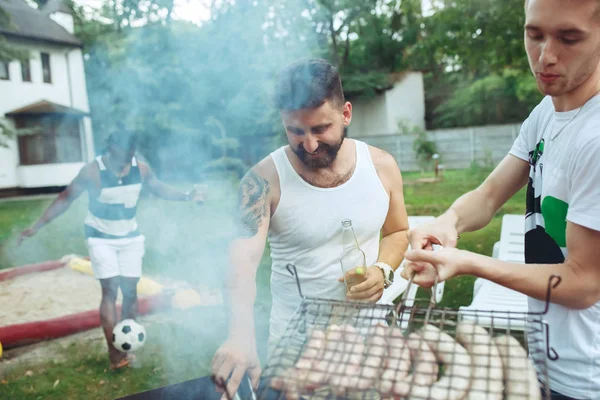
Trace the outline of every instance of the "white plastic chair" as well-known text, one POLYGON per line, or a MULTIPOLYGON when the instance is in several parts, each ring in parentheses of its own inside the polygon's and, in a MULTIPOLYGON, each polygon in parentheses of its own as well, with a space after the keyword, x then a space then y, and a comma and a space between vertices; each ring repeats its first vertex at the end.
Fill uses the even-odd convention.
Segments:
MULTIPOLYGON (((493 311, 495 316, 493 323, 495 328, 507 328, 508 318, 502 318, 508 315, 502 313, 507 311, 527 314, 528 308, 527 296, 521 293, 484 279, 480 278, 475 280, 473 300, 469 306, 460 307, 460 311, 464 311, 463 318, 469 320, 477 319, 477 323, 484 326, 491 326, 492 318, 477 318, 467 311, 476 310, 493 311)), ((500 241, 494 245, 494 257, 504 261, 516 263, 524 263, 524 215, 503 215, 500 241)), ((513 319, 509 328, 516 330, 525 330, 524 322, 516 325, 513 319)))

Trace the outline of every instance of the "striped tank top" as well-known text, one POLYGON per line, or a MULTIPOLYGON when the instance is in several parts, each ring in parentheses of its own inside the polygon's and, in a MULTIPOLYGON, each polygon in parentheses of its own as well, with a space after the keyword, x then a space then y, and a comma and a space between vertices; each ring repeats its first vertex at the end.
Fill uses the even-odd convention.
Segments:
POLYGON ((107 168, 100 155, 95 160, 99 166, 101 187, 99 195, 94 198, 90 196, 87 216, 84 222, 86 238, 118 239, 135 237, 140 235, 136 219, 137 206, 142 186, 142 180, 140 170, 135 157, 132 158, 130 171, 126 176, 119 178, 107 168))

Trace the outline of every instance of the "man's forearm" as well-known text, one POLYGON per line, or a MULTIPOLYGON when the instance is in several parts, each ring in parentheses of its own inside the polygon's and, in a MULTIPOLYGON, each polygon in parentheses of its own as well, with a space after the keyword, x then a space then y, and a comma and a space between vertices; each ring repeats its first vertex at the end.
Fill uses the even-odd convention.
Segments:
POLYGON ((248 340, 250 344, 255 342, 255 338, 254 304, 256 299, 257 290, 256 281, 256 274, 262 253, 254 250, 248 245, 244 239, 240 239, 233 242, 230 249, 230 261, 232 269, 228 279, 228 283, 230 314, 229 337, 235 339, 248 340))
POLYGON ((505 262, 482 255, 471 253, 468 263, 465 267, 465 273, 489 280, 539 300, 546 300, 548 284, 551 275, 559 275, 562 279, 561 284, 551 291, 551 302, 571 308, 581 309, 589 307, 598 301, 598 285, 596 277, 587 277, 576 272, 577 271, 569 261, 561 264, 551 264, 547 265, 535 264, 518 264, 505 262))
POLYGON ((395 232, 384 237, 380 240, 378 261, 388 264, 392 269, 396 270, 402 261, 405 253, 408 247, 408 243, 407 230, 395 232))
POLYGON ((152 193, 158 197, 165 200, 178 201, 186 201, 191 200, 190 193, 186 192, 182 192, 162 182, 157 181, 152 189, 152 193))
POLYGON ((231 281, 229 285, 229 294, 231 311, 230 316, 229 336, 233 338, 240 338, 245 340, 254 339, 255 335, 254 306, 256 296, 256 286, 255 279, 248 276, 237 275, 231 281))
POLYGON ((488 196, 480 189, 476 189, 458 198, 452 205, 440 218, 455 226, 458 233, 469 232, 478 230, 486 226, 491 220, 497 210, 495 206, 490 202, 488 196))
POLYGON ((33 226, 37 231, 42 227, 50 222, 54 219, 62 214, 70 207, 71 201, 65 196, 59 195, 47 209, 37 222, 33 226))

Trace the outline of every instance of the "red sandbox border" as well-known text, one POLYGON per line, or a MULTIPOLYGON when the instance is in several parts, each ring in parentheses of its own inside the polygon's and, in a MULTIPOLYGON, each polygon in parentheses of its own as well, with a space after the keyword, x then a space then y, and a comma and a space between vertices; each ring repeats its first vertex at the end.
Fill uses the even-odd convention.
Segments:
MULTIPOLYGON (((17 347, 45 340, 58 338, 100 326, 100 318, 99 309, 95 309, 51 319, 19 324, 8 325, 0 328, 0 342, 5 349, 17 347)), ((65 267, 65 263, 61 261, 50 261, 41 263, 28 265, 11 269, 0 273, 0 282, 20 276, 33 273, 48 271, 65 267)), ((171 308, 171 295, 159 294, 139 299, 138 304, 138 314, 143 315, 171 308)), ((117 304, 117 309, 119 314, 121 306, 117 304)))
POLYGON ((0 281, 3 281, 15 278, 16 277, 33 273, 40 272, 49 271, 61 268, 66 266, 65 262, 58 260, 53 261, 49 261, 35 264, 29 264, 24 266, 8 269, 10 270, 0 271, 0 281))

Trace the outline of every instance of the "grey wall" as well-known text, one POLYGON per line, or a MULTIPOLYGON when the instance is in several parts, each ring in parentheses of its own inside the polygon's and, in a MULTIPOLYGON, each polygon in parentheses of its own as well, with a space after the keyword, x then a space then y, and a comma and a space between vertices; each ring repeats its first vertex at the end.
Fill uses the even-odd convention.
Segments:
MULTIPOLYGON (((446 169, 454 169, 469 168, 474 160, 482 165, 486 163, 498 164, 506 156, 519 132, 520 124, 512 124, 508 125, 496 125, 428 131, 429 140, 436 142, 438 151, 442 158, 442 163, 446 169)), ((388 134, 386 135, 353 135, 354 138, 364 141, 373 146, 381 148, 392 154, 403 171, 414 171, 419 169, 413 148, 413 136, 388 134)))

